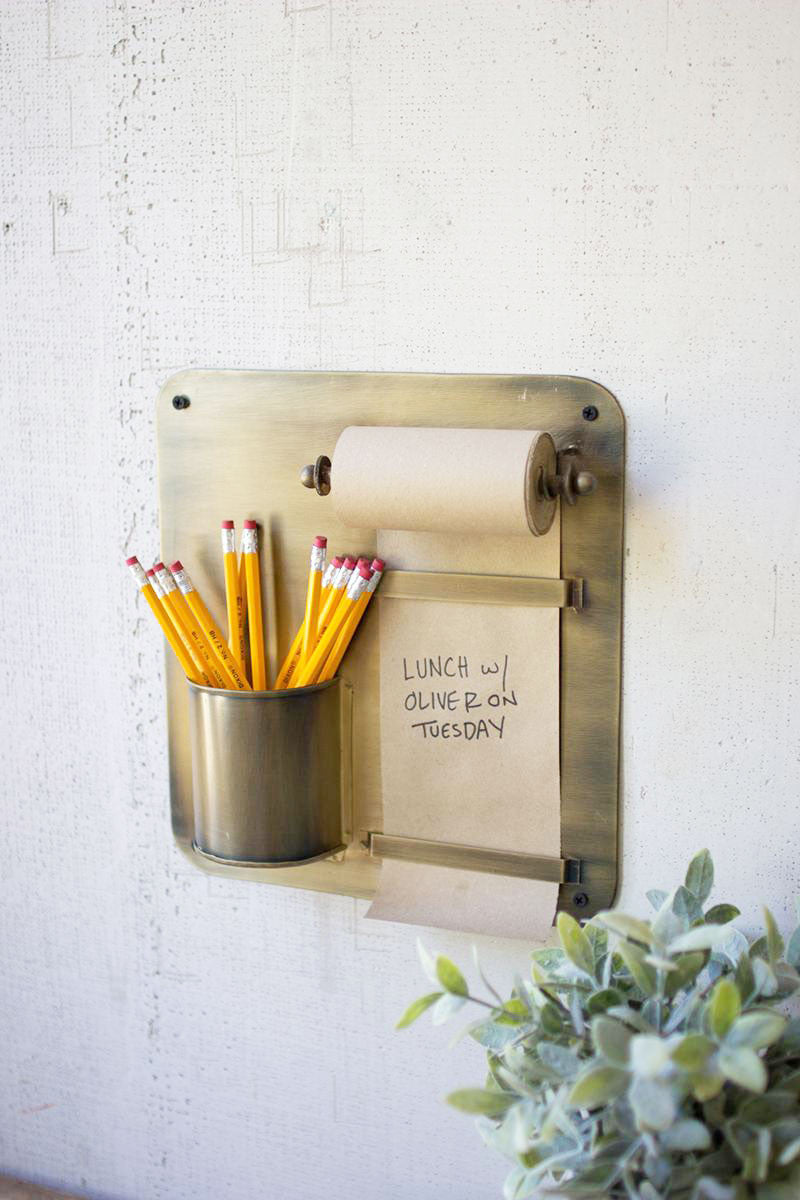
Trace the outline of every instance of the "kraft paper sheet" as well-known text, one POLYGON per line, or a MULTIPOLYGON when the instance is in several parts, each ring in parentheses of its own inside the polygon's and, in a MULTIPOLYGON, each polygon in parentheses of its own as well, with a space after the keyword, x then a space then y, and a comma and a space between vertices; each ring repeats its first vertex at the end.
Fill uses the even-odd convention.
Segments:
MULTIPOLYGON (((380 604, 381 745, 384 833, 556 856, 560 855, 559 696, 559 610, 388 599, 380 604)), ((555 884, 384 859, 378 891, 367 915, 373 918, 538 941, 548 937, 554 917, 558 890, 555 884)), ((558 516, 548 535, 498 538, 475 534, 464 521, 450 535, 379 531, 379 552, 391 568, 558 577, 560 573, 560 524, 558 516)))

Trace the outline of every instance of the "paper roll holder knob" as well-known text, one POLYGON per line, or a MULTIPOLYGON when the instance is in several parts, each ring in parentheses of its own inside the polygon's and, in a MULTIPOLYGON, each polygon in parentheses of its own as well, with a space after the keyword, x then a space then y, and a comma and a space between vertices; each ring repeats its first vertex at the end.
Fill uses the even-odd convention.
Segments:
MULTIPOLYGON (((548 500, 555 500, 560 497, 573 506, 578 498, 592 493, 596 487, 596 477, 589 472, 580 469, 578 456, 580 452, 578 446, 569 446, 558 453, 558 472, 553 475, 547 475, 542 467, 537 482, 537 489, 541 497, 548 500)), ((308 464, 300 471, 300 480, 304 487, 315 490, 321 496, 327 496, 331 490, 331 459, 325 455, 319 455, 314 464, 308 464)))

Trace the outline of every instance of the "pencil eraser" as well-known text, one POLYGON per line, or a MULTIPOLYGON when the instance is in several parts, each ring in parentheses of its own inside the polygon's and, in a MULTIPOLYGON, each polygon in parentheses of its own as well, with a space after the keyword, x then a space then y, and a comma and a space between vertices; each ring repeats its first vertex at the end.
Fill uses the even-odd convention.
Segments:
POLYGON ((368 580, 372 578, 373 572, 368 565, 359 565, 359 574, 363 579, 368 580))
POLYGON ((155 568, 150 568, 145 572, 147 577, 153 577, 157 574, 155 568))
POLYGON ((347 569, 352 570, 356 567, 357 563, 356 559, 350 556, 347 556, 344 561, 344 565, 347 569))
POLYGON ((160 560, 154 563, 153 569, 158 572, 166 569, 163 562, 160 560))
POLYGON ((363 565, 369 566, 369 559, 365 557, 358 557, 357 564, 359 567, 363 565))
POLYGON ((126 565, 131 566, 138 563, 138 558, 136 555, 126 559, 126 565))
POLYGON ((372 560, 371 566, 374 571, 380 571, 382 572, 385 568, 385 561, 377 557, 372 560))
POLYGON ((170 566, 170 571, 174 573, 183 570, 182 564, 179 560, 175 560, 170 566))
POLYGON ((314 539, 314 546, 318 548, 327 548, 327 539, 325 536, 317 535, 314 539))
POLYGON ((248 529, 257 529, 257 521, 249 519, 243 521, 243 528, 248 529))
POLYGON ((223 520, 221 523, 221 529, 229 529, 231 530, 235 528, 233 520, 223 520))
POLYGON ((332 565, 337 568, 341 568, 344 564, 344 559, 340 556, 336 555, 332 561, 332 565))

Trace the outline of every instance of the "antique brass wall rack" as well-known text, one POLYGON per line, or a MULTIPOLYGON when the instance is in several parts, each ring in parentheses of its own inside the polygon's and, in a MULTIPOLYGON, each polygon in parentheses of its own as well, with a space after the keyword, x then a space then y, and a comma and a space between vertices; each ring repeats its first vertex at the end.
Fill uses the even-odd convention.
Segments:
MULTIPOLYGON (((159 394, 157 417, 162 553, 166 561, 180 555, 191 564, 193 577, 214 610, 225 612, 218 549, 209 536, 222 516, 255 517, 263 527, 268 648, 274 675, 279 647, 287 645, 303 606, 307 548, 320 520, 316 490, 324 494, 326 453, 302 473, 311 490, 298 486, 298 471, 317 450, 332 451, 341 430, 351 424, 548 430, 558 451, 557 469, 539 482, 544 497, 561 500, 561 578, 543 579, 486 574, 462 575, 388 570, 378 595, 384 610, 401 599, 559 608, 561 638, 561 859, 395 836, 382 833, 377 612, 374 604, 343 666, 339 691, 342 822, 331 825, 326 856, 291 866, 206 851, 198 842, 209 836, 193 794, 187 683, 170 661, 167 672, 172 819, 176 841, 195 864, 212 873, 368 898, 375 892, 381 859, 392 857, 559 882, 559 906, 588 915, 612 903, 617 881, 622 545, 624 465, 624 419, 615 398, 601 386, 584 379, 555 376, 480 376, 305 372, 299 373, 189 370, 171 378, 159 394), (593 490, 590 501, 573 503, 593 490)), ((357 546, 364 554, 376 550, 376 530, 344 528, 326 508, 325 523, 331 544, 357 546)))

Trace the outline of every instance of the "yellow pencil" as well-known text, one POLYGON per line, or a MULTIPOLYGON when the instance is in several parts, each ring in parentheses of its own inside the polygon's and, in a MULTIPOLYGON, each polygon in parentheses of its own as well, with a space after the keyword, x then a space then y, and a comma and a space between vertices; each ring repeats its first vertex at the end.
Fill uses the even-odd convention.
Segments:
POLYGON ((179 560, 170 565, 170 570, 181 593, 199 624, 210 648, 217 657, 219 669, 231 690, 251 691, 249 683, 243 676, 236 660, 226 644, 217 624, 179 560))
POLYGON ((181 626, 189 638, 194 661, 210 676, 212 685, 230 691, 233 683, 220 668, 221 664, 211 648, 207 645, 198 622, 181 593, 173 577, 161 561, 153 565, 154 569, 176 622, 181 626))
POLYGON ((318 682, 326 682, 334 677, 344 655, 369 603, 377 588, 386 565, 383 560, 376 558, 371 562, 372 576, 367 587, 346 619, 318 677, 318 682))
MULTIPOLYGON (((299 627, 277 677, 275 685, 276 690, 287 688, 292 675, 301 655, 305 621, 302 621, 299 627)), ((331 562, 327 564, 323 575, 320 593, 320 609, 323 607, 330 591, 333 578, 344 563, 344 559, 336 555, 331 562)))
POLYGON ((242 674, 246 679, 246 659, 244 625, 244 611, 240 587, 235 542, 235 529, 233 520, 222 521, 221 532, 228 629, 228 644, 242 674))
POLYGON ((239 592, 242 603, 242 613, 243 629, 247 630, 247 602, 246 579, 244 555, 241 552, 239 556, 238 578, 239 592))
POLYGON ((314 538, 311 550, 302 643, 302 657, 306 661, 313 650, 317 640, 321 584, 325 563, 327 539, 319 535, 314 538))
POLYGON ((245 520, 243 525, 242 544, 242 558, 244 562, 247 600, 247 609, 251 660, 252 688, 256 691, 262 691, 267 689, 261 590, 260 567, 258 545, 257 523, 252 520, 245 520))
POLYGON ((182 643, 153 589, 137 557, 134 556, 126 560, 126 564, 130 569, 135 581, 157 621, 168 643, 175 654, 186 676, 196 683, 203 683, 202 678, 182 643))
MULTIPOLYGON (((357 564, 357 560, 347 555, 342 565, 333 577, 327 598, 321 609, 318 620, 318 640, 323 636, 337 607, 345 595, 347 586, 357 564)), ((301 672, 306 660, 301 653, 293 667, 287 686, 292 687, 298 686, 301 672)))
POLYGON ((298 678, 298 686, 307 686, 317 681, 336 640, 350 613, 354 611, 361 596, 366 589, 373 574, 369 566, 361 564, 353 574, 347 589, 347 595, 338 605, 324 633, 322 633, 313 652, 308 660, 303 662, 298 678))
MULTIPOLYGON (((193 646, 188 635, 177 621, 168 603, 164 592, 157 578, 155 568, 150 568, 145 573, 148 581, 160 605, 161 610, 167 620, 182 643, 190 661, 193 661, 193 646)), ((194 682, 201 682, 206 686, 214 686, 208 674, 195 663, 195 671, 200 675, 200 679, 194 682)))

